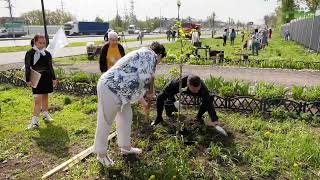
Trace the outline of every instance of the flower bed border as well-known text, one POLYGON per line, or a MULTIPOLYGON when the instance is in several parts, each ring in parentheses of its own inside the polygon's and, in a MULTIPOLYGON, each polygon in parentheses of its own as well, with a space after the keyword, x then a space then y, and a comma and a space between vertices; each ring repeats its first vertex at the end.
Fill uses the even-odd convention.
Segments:
MULTIPOLYGON (((320 101, 309 102, 305 101, 295 101, 287 99, 280 98, 268 99, 260 99, 248 96, 225 97, 221 97, 217 95, 211 94, 211 98, 213 102, 214 107, 217 109, 231 110, 230 111, 247 113, 260 112, 264 116, 270 116, 273 109, 278 108, 283 108, 285 111, 299 115, 302 113, 308 113, 313 116, 320 116, 320 101)), ((66 81, 60 81, 55 89, 57 91, 70 93, 78 95, 96 95, 96 85, 89 84, 85 83, 78 83, 66 81)), ((21 79, 14 76, 10 76, 0 71, 0 83, 12 85, 20 87, 27 87, 25 81, 21 79)), ((199 106, 201 103, 201 98, 191 96, 184 94, 181 97, 181 104, 185 106, 199 106)))

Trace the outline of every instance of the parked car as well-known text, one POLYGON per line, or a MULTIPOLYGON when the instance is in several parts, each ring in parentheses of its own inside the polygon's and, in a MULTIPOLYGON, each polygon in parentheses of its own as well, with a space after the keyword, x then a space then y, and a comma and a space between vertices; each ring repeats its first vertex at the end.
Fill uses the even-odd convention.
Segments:
POLYGON ((145 30, 144 28, 142 32, 145 34, 149 34, 151 31, 150 30, 145 28, 145 30))
POLYGON ((1 28, 3 29, 0 29, 0 37, 5 38, 3 37, 8 37, 9 36, 8 32, 5 28, 1 28))
POLYGON ((151 32, 156 33, 164 33, 168 30, 164 28, 159 28, 161 27, 157 28, 153 31, 151 32))
POLYGON ((140 30, 136 29, 134 32, 134 34, 139 34, 140 30))

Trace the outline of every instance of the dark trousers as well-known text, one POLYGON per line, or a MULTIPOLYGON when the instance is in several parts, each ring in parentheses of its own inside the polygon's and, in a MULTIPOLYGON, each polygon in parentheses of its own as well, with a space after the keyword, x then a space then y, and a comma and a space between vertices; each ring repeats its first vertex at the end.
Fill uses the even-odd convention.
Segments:
MULTIPOLYGON (((166 115, 168 116, 172 115, 173 112, 177 112, 178 111, 174 104, 173 104, 176 100, 174 96, 175 95, 169 95, 163 92, 162 92, 158 95, 157 100, 157 115, 158 117, 162 117, 162 114, 165 107, 166 111, 166 115)), ((213 104, 213 97, 211 96, 210 95, 209 100, 205 101, 203 101, 201 105, 196 118, 199 120, 202 119, 204 113, 207 111, 212 121, 214 121, 218 120, 218 118, 215 110, 213 104)))
POLYGON ((157 108, 157 115, 158 117, 162 117, 162 114, 165 107, 166 111, 167 116, 173 115, 172 114, 173 112, 177 112, 178 111, 176 107, 175 109, 174 103, 176 100, 174 96, 175 95, 169 95, 163 92, 162 92, 158 95, 156 104, 157 108))
POLYGON ((223 46, 226 46, 227 41, 227 37, 223 37, 223 46))

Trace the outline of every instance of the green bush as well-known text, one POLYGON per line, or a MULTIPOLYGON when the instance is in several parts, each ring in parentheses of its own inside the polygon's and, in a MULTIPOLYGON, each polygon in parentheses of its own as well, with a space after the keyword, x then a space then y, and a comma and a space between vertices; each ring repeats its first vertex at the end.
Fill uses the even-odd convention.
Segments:
POLYGON ((284 120, 288 118, 287 111, 284 109, 280 107, 277 108, 272 110, 271 115, 273 119, 282 120, 284 120))
POLYGON ((305 89, 302 95, 303 99, 303 100, 308 101, 319 101, 320 99, 320 86, 316 87, 312 87, 305 89))
POLYGON ((249 92, 250 84, 246 82, 242 81, 239 81, 237 80, 233 82, 233 85, 235 93, 240 96, 248 96, 249 94, 249 92))
POLYGON ((205 83, 209 91, 216 93, 218 93, 220 88, 224 85, 223 84, 224 81, 222 77, 215 78, 214 76, 210 75, 210 77, 205 80, 205 83))
POLYGON ((90 73, 80 72, 74 72, 70 74, 70 77, 71 81, 79 83, 96 83, 99 79, 99 75, 90 73))
POLYGON ((0 91, 6 91, 12 89, 13 87, 9 85, 1 85, 0 87, 0 91))
POLYGON ((294 100, 302 100, 302 96, 305 88, 300 86, 293 85, 292 90, 292 96, 294 100))
POLYGON ((286 96, 288 89, 286 87, 282 86, 276 86, 272 83, 260 82, 256 85, 256 95, 257 97, 266 99, 269 98, 284 98, 286 96))
POLYGON ((55 74, 57 79, 65 79, 67 76, 65 70, 61 68, 57 68, 56 70, 55 68, 55 74))
POLYGON ((226 85, 219 88, 219 90, 220 93, 219 94, 224 97, 233 97, 235 94, 234 89, 235 88, 229 85, 226 85))
POLYGON ((68 105, 72 103, 72 101, 70 97, 66 96, 65 98, 64 96, 64 105, 68 105))
POLYGON ((174 63, 177 59, 177 55, 173 54, 170 54, 166 57, 165 62, 166 63, 174 63))

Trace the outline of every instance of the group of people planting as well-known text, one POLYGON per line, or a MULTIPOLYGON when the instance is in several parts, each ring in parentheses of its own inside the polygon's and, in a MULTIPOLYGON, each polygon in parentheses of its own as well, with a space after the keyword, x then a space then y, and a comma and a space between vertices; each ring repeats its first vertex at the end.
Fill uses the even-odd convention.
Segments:
MULTIPOLYGON (((243 47, 243 49, 247 50, 251 49, 252 53, 252 55, 259 55, 259 51, 260 49, 264 49, 268 44, 268 40, 271 39, 272 35, 272 29, 268 29, 264 28, 265 29, 255 29, 248 37, 246 41, 245 38, 245 32, 243 31, 241 31, 241 42, 244 42, 243 47)), ((231 46, 234 46, 234 44, 237 34, 234 28, 233 30, 232 28, 231 33, 229 33, 229 29, 225 29, 223 33, 223 46, 226 46, 228 38, 230 37, 230 40, 231 46)))
MULTIPOLYGON (((140 102, 145 113, 150 112, 150 99, 155 98, 154 81, 156 67, 166 55, 166 50, 164 46, 157 42, 153 42, 148 48, 144 47, 131 52, 126 55, 124 49, 118 42, 118 35, 114 32, 109 32, 107 42, 102 49, 99 62, 100 70, 102 74, 98 82, 97 87, 98 106, 97 115, 97 125, 94 143, 94 151, 97 155, 97 159, 105 166, 111 166, 113 163, 112 159, 107 155, 108 143, 108 138, 114 119, 116 124, 117 141, 121 154, 141 154, 143 150, 131 146, 130 140, 131 132, 131 127, 133 115, 131 107, 132 103, 140 102)), ((33 129, 39 127, 38 117, 41 110, 45 121, 49 122, 53 120, 48 113, 48 94, 53 92, 53 88, 57 83, 52 65, 52 58, 49 52, 45 50, 46 44, 46 38, 42 35, 36 35, 32 44, 32 49, 27 52, 25 58, 26 80, 28 85, 32 86, 32 90, 35 100, 34 111, 32 119, 28 128, 33 129), (41 77, 37 86, 33 86, 30 78, 32 70, 40 73, 41 77)), ((194 96, 199 96, 202 100, 199 111, 196 117, 197 121, 204 123, 203 114, 208 111, 211 121, 205 124, 215 127, 220 126, 217 115, 213 106, 213 102, 208 89, 199 76, 193 75, 186 75, 179 78, 175 79, 168 83, 157 97, 156 107, 157 109, 157 118, 150 124, 153 126, 163 122, 162 112, 165 108, 168 118, 173 118, 173 113, 178 111, 175 95, 179 93, 185 93, 194 96)))

